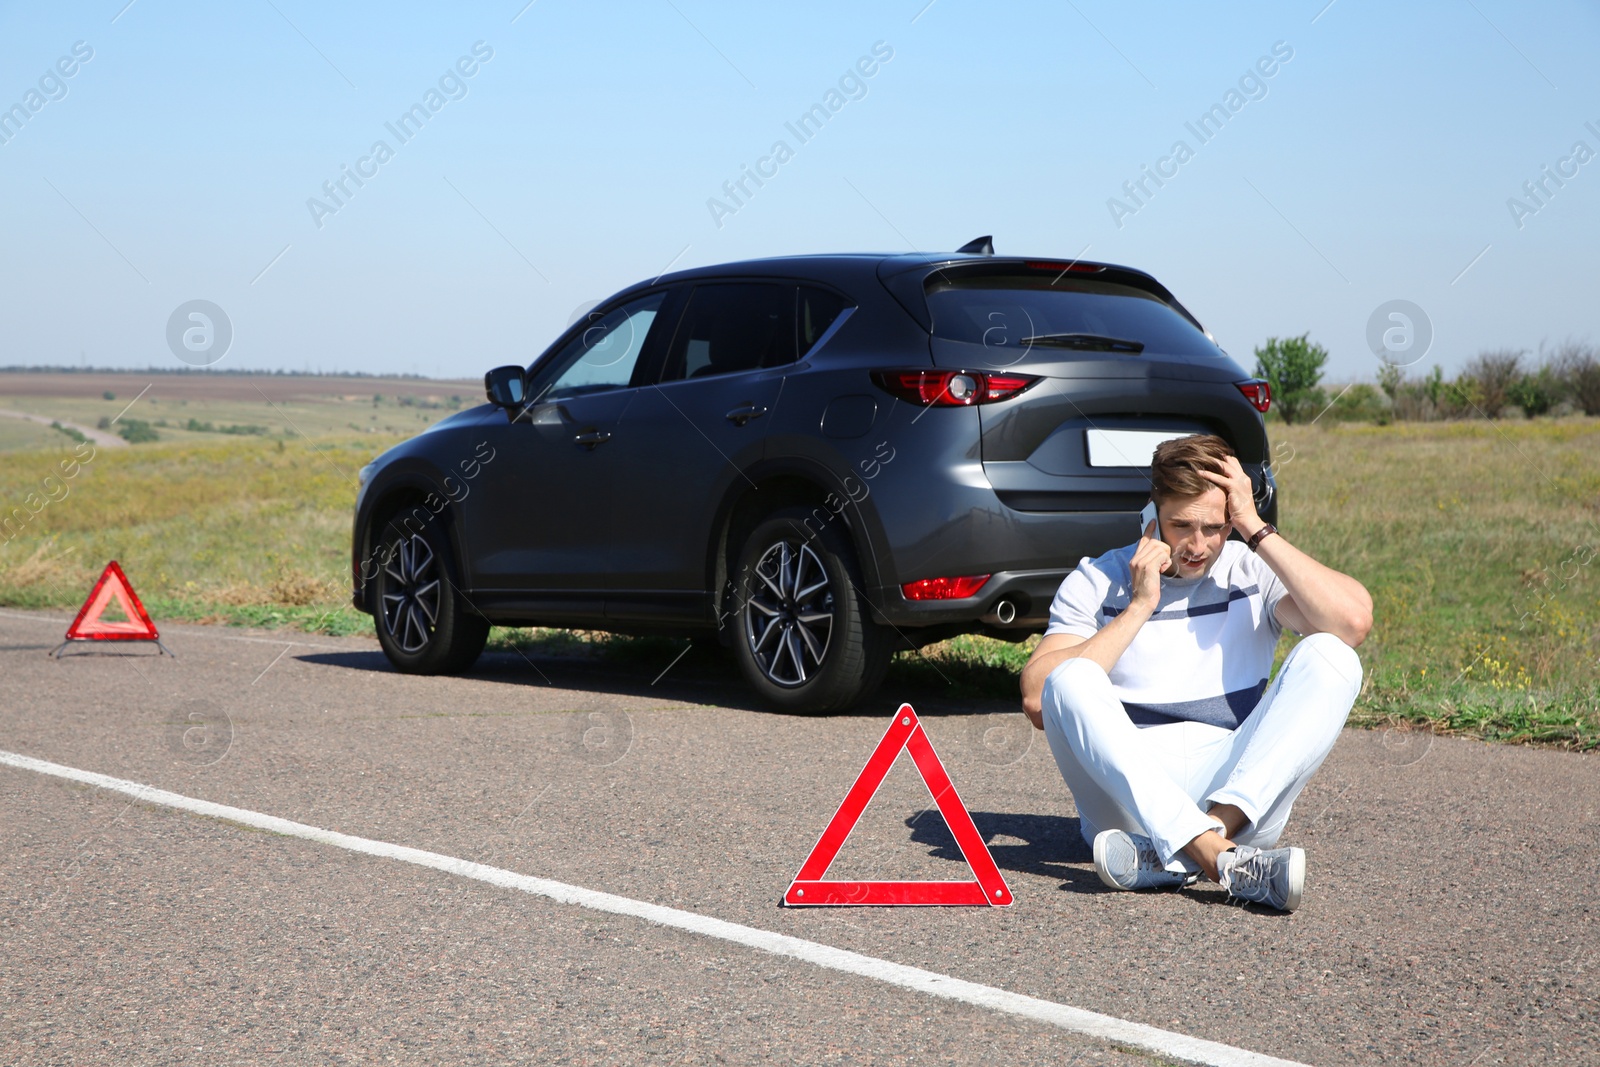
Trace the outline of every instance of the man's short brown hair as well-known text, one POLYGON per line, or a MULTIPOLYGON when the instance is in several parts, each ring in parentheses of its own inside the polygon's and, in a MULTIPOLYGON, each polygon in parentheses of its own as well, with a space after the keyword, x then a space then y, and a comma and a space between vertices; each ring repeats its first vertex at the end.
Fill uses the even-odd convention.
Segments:
POLYGON ((1231 446, 1218 435, 1191 435, 1164 442, 1154 450, 1151 467, 1151 495, 1158 505, 1172 499, 1187 499, 1196 497, 1218 486, 1198 474, 1199 470, 1220 471, 1224 457, 1236 455, 1231 446))

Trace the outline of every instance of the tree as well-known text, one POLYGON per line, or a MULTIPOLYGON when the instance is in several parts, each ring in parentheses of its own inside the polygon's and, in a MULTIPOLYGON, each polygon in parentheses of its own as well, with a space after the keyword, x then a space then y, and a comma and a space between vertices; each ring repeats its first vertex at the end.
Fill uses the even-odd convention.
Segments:
POLYGON ((1308 333, 1285 339, 1269 338, 1265 345, 1254 350, 1257 361, 1256 375, 1269 381, 1274 404, 1286 423, 1298 421, 1312 408, 1320 409, 1325 399, 1321 390, 1317 388, 1329 353, 1322 345, 1308 342, 1308 333))

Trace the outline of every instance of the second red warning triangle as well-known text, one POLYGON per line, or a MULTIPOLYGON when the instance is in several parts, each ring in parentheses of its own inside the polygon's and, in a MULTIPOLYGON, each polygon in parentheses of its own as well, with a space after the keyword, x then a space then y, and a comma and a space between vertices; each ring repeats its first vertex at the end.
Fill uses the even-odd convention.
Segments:
POLYGON ((785 894, 784 903, 790 906, 848 905, 975 905, 1008 906, 1012 901, 1012 895, 910 704, 901 705, 885 734, 785 894), (947 881, 853 881, 825 879, 828 870, 902 750, 907 750, 973 874, 973 880, 947 881))
POLYGON ((112 559, 107 565, 68 629, 63 642, 52 654, 58 658, 64 649, 76 641, 150 641, 155 643, 163 654, 171 654, 160 641, 157 629, 117 561, 112 559), (123 616, 122 620, 108 620, 102 617, 113 602, 123 616))

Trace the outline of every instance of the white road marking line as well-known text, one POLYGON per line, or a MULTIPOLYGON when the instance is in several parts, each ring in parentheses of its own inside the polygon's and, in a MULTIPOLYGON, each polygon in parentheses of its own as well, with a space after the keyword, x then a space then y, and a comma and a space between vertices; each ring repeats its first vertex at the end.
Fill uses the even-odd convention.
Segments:
POLYGON ((120 792, 142 801, 381 858, 392 859, 593 910, 637 918, 666 927, 726 941, 917 992, 1022 1017, 1109 1042, 1140 1048, 1185 1062, 1220 1067, 1301 1067, 1305 1065, 917 968, 798 938, 689 912, 536 877, 415 848, 345 834, 265 814, 180 795, 146 785, 0 750, 0 764, 120 792))

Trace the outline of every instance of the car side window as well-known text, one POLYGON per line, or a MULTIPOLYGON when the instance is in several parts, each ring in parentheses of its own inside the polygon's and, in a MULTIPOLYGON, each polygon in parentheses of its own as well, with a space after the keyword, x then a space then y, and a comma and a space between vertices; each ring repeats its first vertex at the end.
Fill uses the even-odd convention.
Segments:
POLYGON ((691 294, 667 354, 661 381, 666 382, 779 366, 794 362, 798 358, 795 321, 796 287, 774 283, 716 283, 697 286, 691 294))
POLYGON ((845 299, 834 293, 825 290, 801 286, 798 293, 797 320, 799 357, 807 356, 849 305, 845 299))
POLYGON ((666 296, 665 291, 650 294, 606 312, 590 312, 585 327, 534 371, 538 381, 530 392, 533 402, 554 401, 628 386, 652 326, 666 296))

